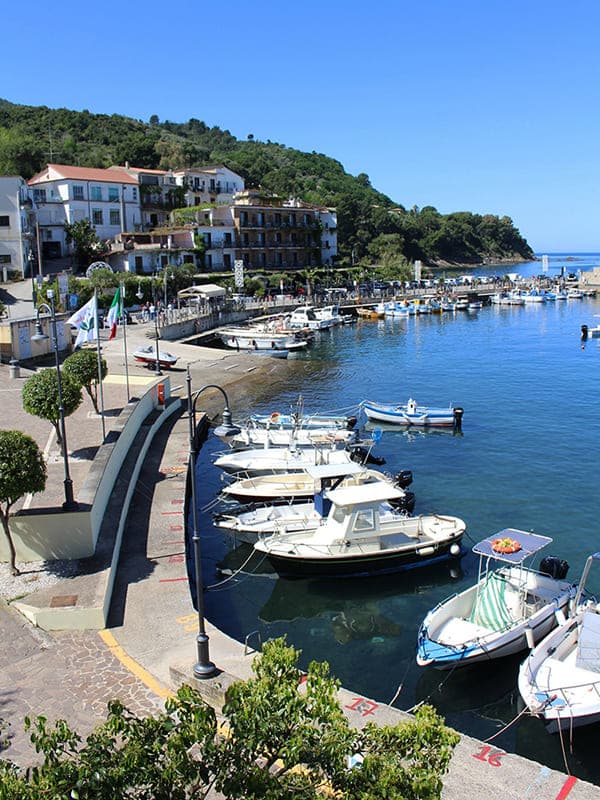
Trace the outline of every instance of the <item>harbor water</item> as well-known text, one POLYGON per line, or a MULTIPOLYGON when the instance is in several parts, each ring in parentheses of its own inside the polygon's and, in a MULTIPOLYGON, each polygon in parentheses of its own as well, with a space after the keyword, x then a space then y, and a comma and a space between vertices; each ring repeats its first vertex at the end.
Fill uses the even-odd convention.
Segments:
MULTIPOLYGON (((221 443, 211 435, 199 456, 198 477, 206 617, 230 635, 251 644, 282 635, 302 652, 303 665, 313 659, 329 661, 333 675, 357 695, 407 710, 423 700, 435 705, 452 727, 483 740, 493 737, 493 747, 516 753, 600 784, 600 766, 595 752, 600 726, 590 726, 559 737, 547 733, 542 722, 523 713, 516 682, 521 656, 448 672, 418 667, 415 660, 418 626, 429 609, 451 594, 463 590, 477 579, 477 560, 470 550, 474 542, 509 526, 550 536, 554 542, 542 553, 568 560, 570 580, 578 580, 587 555, 599 549, 600 502, 597 463, 600 446, 600 339, 581 340, 581 325, 596 326, 600 309, 600 297, 521 306, 487 306, 478 311, 360 322, 323 331, 309 350, 294 357, 293 382, 256 389, 233 412, 238 423, 254 412, 289 412, 301 394, 306 412, 355 412, 361 401, 406 402, 410 396, 424 405, 464 407, 462 431, 385 430, 375 452, 387 460, 383 469, 393 473, 409 468, 414 473, 415 513, 437 512, 461 517, 467 524, 467 553, 461 560, 390 575, 348 579, 280 579, 244 545, 237 546, 212 526, 211 509, 204 509, 218 493, 223 477, 211 463, 221 443)), ((571 261, 562 256, 549 257, 549 276, 600 264, 599 256, 587 255, 571 261)), ((525 265, 489 268, 488 273, 518 272, 525 276, 541 273, 540 261, 525 265)), ((600 574, 593 571, 588 587, 600 597, 600 574)))

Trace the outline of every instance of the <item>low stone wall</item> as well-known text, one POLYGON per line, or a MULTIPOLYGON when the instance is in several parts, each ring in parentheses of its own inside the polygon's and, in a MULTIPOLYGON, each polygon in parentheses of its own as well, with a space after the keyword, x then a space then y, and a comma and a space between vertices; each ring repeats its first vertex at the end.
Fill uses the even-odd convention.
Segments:
MULTIPOLYGON (((108 434, 105 442, 99 449, 83 486, 77 497, 80 508, 75 512, 66 512, 61 508, 33 509, 23 510, 11 517, 10 527, 17 554, 17 561, 23 562, 62 559, 76 559, 91 556, 95 550, 100 528, 113 487, 130 446, 144 421, 152 411, 158 407, 158 381, 136 403, 129 403, 122 411, 114 427, 108 434)), ((9 561, 8 548, 4 537, 0 537, 0 560, 9 561)), ((170 397, 170 380, 168 376, 161 379, 160 383, 164 384, 165 400, 170 397)))

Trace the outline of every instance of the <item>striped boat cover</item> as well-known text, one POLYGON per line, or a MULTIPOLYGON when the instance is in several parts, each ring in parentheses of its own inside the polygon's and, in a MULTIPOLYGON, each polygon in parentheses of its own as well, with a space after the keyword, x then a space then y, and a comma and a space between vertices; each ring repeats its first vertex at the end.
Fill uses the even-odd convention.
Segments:
POLYGON ((504 579, 491 571, 483 585, 479 588, 469 620, 473 623, 492 630, 497 631, 510 627, 513 623, 512 617, 506 606, 505 597, 506 584, 504 579))

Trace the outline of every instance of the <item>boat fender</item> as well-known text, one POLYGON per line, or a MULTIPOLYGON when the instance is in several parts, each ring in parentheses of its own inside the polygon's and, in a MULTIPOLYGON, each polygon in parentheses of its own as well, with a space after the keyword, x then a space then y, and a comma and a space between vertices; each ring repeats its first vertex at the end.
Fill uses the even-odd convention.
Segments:
POLYGON ((566 619, 562 609, 558 608, 556 608, 554 612, 554 615, 558 625, 563 625, 566 621, 566 619))
POLYGON ((461 553, 461 548, 459 544, 455 543, 453 543, 450 547, 450 554, 453 556, 457 556, 461 553))
POLYGON ((530 650, 534 648, 535 642, 533 630, 528 626, 525 630, 525 635, 527 643, 527 646, 530 650))

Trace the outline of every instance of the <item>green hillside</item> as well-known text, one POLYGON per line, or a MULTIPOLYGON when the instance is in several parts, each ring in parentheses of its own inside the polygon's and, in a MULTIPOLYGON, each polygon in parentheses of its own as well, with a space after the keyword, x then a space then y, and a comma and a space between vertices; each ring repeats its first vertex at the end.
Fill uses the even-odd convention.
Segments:
POLYGON ((127 162, 138 167, 172 169, 222 163, 244 177, 247 187, 262 187, 283 196, 294 196, 311 203, 337 207, 338 214, 338 238, 340 263, 380 263, 392 269, 404 262, 420 259, 427 264, 474 264, 486 261, 532 259, 534 254, 509 217, 461 212, 443 215, 431 206, 407 209, 372 187, 367 174, 349 175, 338 161, 316 152, 306 153, 270 141, 238 140, 229 131, 207 126, 200 120, 193 118, 184 123, 161 122, 155 115, 147 122, 121 116, 19 105, 0 99, 0 174, 20 174, 27 179, 50 162, 96 167, 106 167, 127 162))

